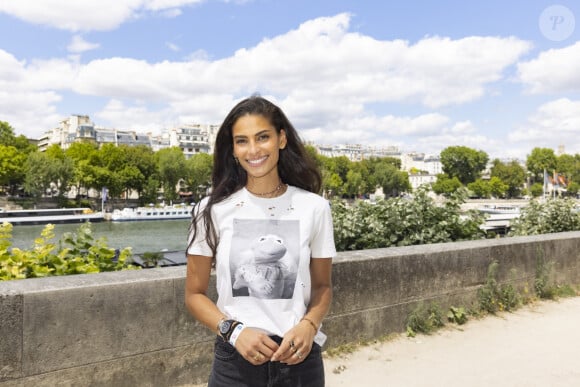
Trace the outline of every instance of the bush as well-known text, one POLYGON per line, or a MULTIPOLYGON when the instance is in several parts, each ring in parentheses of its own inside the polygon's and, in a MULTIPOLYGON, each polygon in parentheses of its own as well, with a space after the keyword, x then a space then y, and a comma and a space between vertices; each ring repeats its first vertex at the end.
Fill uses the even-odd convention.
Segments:
POLYGON ((527 235, 531 235, 570 231, 580 230, 580 212, 575 211, 575 201, 571 199, 565 199, 553 198, 541 203, 537 200, 531 200, 527 206, 522 208, 520 217, 516 219, 512 222, 510 236, 527 235))
POLYGON ((12 223, 0 224, 0 280, 5 280, 75 274, 79 274, 121 270, 136 268, 130 265, 131 249, 127 248, 119 251, 108 247, 104 238, 94 239, 90 223, 82 224, 76 233, 65 233, 57 243, 51 243, 54 238, 54 225, 50 224, 43 229, 40 237, 35 239, 33 247, 28 250, 22 250, 18 248, 12 248, 12 223))
POLYGON ((446 242, 484 238, 484 232, 479 228, 484 222, 483 214, 475 210, 462 212, 461 205, 466 200, 467 194, 465 190, 460 190, 454 193, 441 205, 437 205, 432 198, 428 196, 428 189, 420 187, 412 199, 395 198, 379 201, 375 204, 363 201, 359 201, 350 206, 343 201, 336 200, 332 202, 335 243, 339 251, 368 249, 395 246, 403 246, 446 242))

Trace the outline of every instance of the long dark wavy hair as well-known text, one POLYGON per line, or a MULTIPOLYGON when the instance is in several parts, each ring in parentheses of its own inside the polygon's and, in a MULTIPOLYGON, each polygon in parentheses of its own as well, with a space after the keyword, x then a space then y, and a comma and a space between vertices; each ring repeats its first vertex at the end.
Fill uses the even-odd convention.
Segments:
POLYGON ((208 245, 212 251, 213 257, 216 256, 218 241, 216 229, 211 217, 212 206, 219 203, 246 185, 247 179, 247 173, 236 161, 233 154, 233 127, 240 117, 248 115, 260 115, 269 121, 279 135, 281 130, 285 131, 287 142, 286 147, 280 151, 277 167, 280 178, 285 183, 315 193, 319 193, 321 188, 321 176, 315 163, 307 152, 296 130, 281 109, 276 105, 260 96, 255 95, 243 100, 233 107, 218 130, 214 150, 212 181, 212 187, 206 207, 200 212, 200 203, 197 203, 192 212, 192 221, 190 227, 193 237, 188 247, 192 244, 199 231, 199 225, 203 224, 204 232, 208 245))

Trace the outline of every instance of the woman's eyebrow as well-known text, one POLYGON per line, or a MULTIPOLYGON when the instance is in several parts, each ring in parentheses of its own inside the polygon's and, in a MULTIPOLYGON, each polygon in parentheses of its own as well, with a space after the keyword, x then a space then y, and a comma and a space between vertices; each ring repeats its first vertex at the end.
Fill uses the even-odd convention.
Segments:
POLYGON ((264 134, 268 132, 270 132, 274 129, 270 128, 268 128, 263 130, 262 130, 254 135, 257 136, 264 134))

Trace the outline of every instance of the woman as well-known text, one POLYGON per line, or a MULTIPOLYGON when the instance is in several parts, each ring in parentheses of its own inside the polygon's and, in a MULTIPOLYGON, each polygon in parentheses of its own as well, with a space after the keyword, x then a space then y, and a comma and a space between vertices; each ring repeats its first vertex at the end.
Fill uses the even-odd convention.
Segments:
POLYGON ((329 308, 332 296, 331 277, 332 257, 336 254, 329 203, 318 195, 321 183, 320 175, 300 140, 296 131, 280 108, 260 96, 253 96, 238 103, 226 117, 218 132, 215 144, 211 194, 194 209, 194 216, 190 229, 185 299, 188 309, 194 317, 217 334, 214 360, 208 386, 324 386, 324 373, 320 347, 326 338, 320 331, 321 323, 329 308), (215 263, 218 297, 217 305, 206 296, 211 270, 215 263))

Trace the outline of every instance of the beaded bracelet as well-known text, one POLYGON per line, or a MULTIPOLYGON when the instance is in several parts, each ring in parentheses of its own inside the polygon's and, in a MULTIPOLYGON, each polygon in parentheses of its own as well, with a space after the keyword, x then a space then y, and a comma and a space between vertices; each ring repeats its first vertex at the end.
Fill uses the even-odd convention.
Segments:
POLYGON ((304 317, 299 321, 306 321, 312 326, 316 333, 319 329, 314 322, 310 319, 306 317, 304 317))

